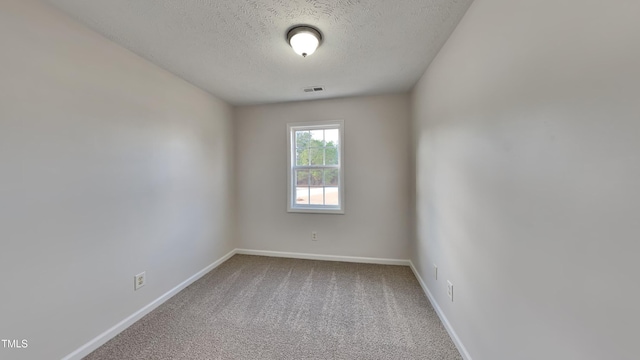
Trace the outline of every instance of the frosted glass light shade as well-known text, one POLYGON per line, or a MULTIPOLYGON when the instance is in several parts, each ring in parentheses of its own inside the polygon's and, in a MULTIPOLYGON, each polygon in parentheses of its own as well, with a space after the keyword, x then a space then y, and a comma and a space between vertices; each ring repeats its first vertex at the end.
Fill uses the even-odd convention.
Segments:
POLYGON ((301 56, 305 57, 314 53, 320 44, 322 37, 316 29, 306 26, 299 26, 301 27, 296 27, 290 30, 288 34, 288 39, 289 43, 295 52, 301 56))

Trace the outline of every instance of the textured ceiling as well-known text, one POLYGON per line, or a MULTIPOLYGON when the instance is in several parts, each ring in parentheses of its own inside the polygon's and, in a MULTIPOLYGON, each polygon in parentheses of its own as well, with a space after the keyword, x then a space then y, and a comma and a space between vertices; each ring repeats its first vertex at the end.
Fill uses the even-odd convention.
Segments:
POLYGON ((110 39, 186 80, 235 105, 277 102, 407 91, 414 85, 462 17, 472 0, 46 0, 110 39), (324 37, 323 45, 312 55, 304 59, 294 53, 285 40, 286 30, 297 24, 310 24, 320 29, 324 37), (316 85, 326 86, 323 93, 305 93, 302 88, 316 85))

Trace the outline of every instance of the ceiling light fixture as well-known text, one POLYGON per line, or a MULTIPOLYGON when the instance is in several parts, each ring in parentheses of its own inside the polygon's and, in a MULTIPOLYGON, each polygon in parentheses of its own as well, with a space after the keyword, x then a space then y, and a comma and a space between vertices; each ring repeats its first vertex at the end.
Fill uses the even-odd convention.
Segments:
POLYGON ((313 54, 322 42, 322 36, 319 30, 307 25, 295 26, 287 32, 287 41, 296 53, 304 57, 313 54))

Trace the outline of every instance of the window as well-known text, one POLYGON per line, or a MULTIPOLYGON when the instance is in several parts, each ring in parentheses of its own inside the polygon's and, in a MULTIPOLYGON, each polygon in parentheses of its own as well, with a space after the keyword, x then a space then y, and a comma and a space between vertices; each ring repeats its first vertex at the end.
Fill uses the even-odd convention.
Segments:
POLYGON ((340 120, 333 121, 287 124, 288 146, 288 212, 325 213, 344 214, 344 183, 343 154, 343 130, 344 122, 340 120))

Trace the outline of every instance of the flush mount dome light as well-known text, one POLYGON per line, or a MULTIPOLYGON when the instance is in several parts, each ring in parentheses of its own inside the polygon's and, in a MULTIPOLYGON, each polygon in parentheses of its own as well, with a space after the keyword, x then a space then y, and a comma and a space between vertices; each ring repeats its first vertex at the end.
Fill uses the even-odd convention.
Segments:
POLYGON ((287 34, 287 39, 290 45, 296 53, 304 57, 313 54, 322 41, 322 36, 318 29, 306 25, 301 26, 297 26, 291 29, 287 34))

